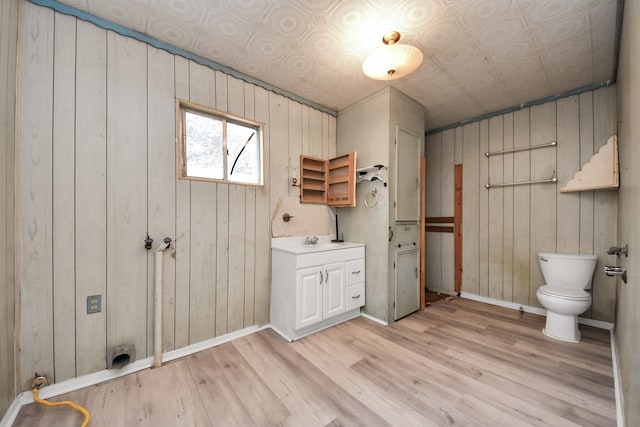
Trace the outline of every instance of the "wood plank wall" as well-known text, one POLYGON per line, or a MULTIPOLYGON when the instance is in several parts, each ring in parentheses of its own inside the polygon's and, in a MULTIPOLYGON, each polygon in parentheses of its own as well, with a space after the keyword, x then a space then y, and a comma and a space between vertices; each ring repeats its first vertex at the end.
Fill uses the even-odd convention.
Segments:
POLYGON ((14 246, 15 238, 15 190, 15 167, 13 160, 15 156, 15 115, 16 71, 18 32, 18 18, 19 0, 0 1, 0 419, 3 417, 16 395, 14 376, 15 370, 14 348, 16 340, 15 319, 15 250, 14 246))
POLYGON ((122 344, 135 344, 138 359, 152 354, 154 251, 145 251, 143 241, 147 232, 155 239, 154 248, 166 235, 174 240, 174 248, 164 256, 163 351, 172 350, 268 321, 270 266, 270 221, 279 197, 297 194, 298 189, 289 185, 289 164, 297 165, 299 154, 334 155, 336 150, 336 118, 259 87, 80 20, 26 2, 25 6, 21 85, 22 114, 19 165, 19 234, 20 338, 21 352, 19 380, 23 390, 35 371, 52 375, 59 381, 106 369, 109 349, 122 344), (180 180, 176 179, 175 98, 182 98, 264 123, 264 187, 180 180), (103 310, 99 314, 86 315, 86 296, 102 294, 103 310))
MULTIPOLYGON (((583 317, 614 322, 615 281, 602 273, 602 266, 615 260, 606 254, 607 248, 616 243, 617 191, 591 191, 575 193, 559 193, 560 189, 616 131, 616 87, 607 87, 447 130, 427 137, 427 216, 447 216, 453 213, 453 170, 455 164, 463 164, 463 292, 519 304, 539 307, 535 292, 543 282, 537 259, 537 252, 592 253, 599 256, 593 283, 593 304, 583 317), (558 184, 541 184, 485 189, 488 179, 493 184, 550 178, 555 171, 559 180, 558 184), (556 140, 557 147, 532 150, 486 158, 483 153, 546 143, 556 140)), ((427 233, 427 287, 448 290, 453 277, 452 258, 453 250, 443 243, 448 234, 427 233)))

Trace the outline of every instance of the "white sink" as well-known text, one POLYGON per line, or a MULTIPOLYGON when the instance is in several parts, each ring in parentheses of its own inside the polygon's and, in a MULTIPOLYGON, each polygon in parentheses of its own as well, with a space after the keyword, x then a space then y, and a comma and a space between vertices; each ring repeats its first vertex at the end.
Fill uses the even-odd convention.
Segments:
POLYGON ((271 243, 271 248, 277 250, 294 254, 301 254, 350 248, 366 246, 362 243, 350 242, 332 242, 331 240, 335 238, 335 235, 323 235, 317 236, 319 241, 315 244, 305 244, 306 236, 286 237, 272 238, 271 243))

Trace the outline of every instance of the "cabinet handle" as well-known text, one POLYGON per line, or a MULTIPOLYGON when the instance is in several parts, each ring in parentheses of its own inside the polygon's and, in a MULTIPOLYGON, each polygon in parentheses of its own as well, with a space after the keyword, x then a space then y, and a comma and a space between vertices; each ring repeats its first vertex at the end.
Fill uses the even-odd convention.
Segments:
POLYGON ((320 275, 320 284, 324 283, 323 282, 323 274, 321 270, 320 275))
POLYGON ((329 271, 325 270, 325 283, 328 283, 329 278, 328 276, 328 272, 329 271))
POLYGON ((360 274, 361 271, 359 270, 357 271, 353 271, 352 274, 360 274))
POLYGON ((352 296, 352 299, 359 299, 361 295, 359 294, 355 296, 352 296))

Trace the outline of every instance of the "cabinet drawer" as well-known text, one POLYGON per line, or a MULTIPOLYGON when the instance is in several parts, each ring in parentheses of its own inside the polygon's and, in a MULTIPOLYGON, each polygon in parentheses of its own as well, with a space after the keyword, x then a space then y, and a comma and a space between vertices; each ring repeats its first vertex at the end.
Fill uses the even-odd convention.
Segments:
POLYGON ((346 263, 347 275, 347 286, 357 283, 365 281, 365 263, 364 259, 358 259, 346 263))
POLYGON ((348 286, 346 289, 346 311, 348 311, 365 305, 365 285, 363 281, 354 285, 348 286))

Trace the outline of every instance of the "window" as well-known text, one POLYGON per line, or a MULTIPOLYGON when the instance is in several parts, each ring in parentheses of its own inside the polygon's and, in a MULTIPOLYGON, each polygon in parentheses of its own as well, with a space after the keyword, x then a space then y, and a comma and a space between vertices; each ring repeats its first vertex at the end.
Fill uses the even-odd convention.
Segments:
POLYGON ((263 174, 262 143, 262 128, 260 124, 178 99, 178 107, 179 172, 180 178, 187 179, 221 181, 258 185, 262 185, 263 174))

